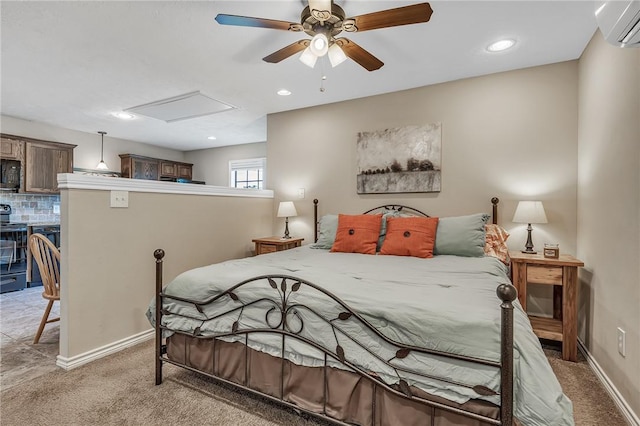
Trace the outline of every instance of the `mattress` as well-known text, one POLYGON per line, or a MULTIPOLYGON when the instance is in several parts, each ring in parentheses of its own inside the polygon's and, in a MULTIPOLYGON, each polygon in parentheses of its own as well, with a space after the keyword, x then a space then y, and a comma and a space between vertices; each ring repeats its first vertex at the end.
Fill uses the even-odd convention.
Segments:
MULTIPOLYGON (((262 329, 278 325, 282 320, 272 300, 281 293, 281 281, 256 280, 227 292, 235 284, 261 275, 283 275, 295 277, 315 284, 334 295, 387 338, 403 344, 495 361, 500 361, 500 303, 495 292, 498 285, 509 282, 506 266, 493 257, 469 258, 454 256, 439 256, 429 259, 408 257, 336 253, 302 247, 296 249, 221 263, 191 270, 180 275, 165 287, 166 295, 203 302, 225 293, 210 303, 199 305, 169 298, 164 299, 162 324, 172 330, 203 336, 211 336, 229 333, 234 329, 262 329)), ((477 384, 499 392, 500 375, 496 368, 412 351, 401 358, 394 359, 398 347, 385 342, 363 325, 356 315, 346 315, 345 306, 336 303, 324 293, 304 284, 293 292, 290 287, 295 280, 287 280, 287 324, 293 333, 332 350, 340 346, 348 361, 364 371, 373 372, 388 384, 398 383, 400 377, 425 392, 461 404, 471 399, 482 398, 499 405, 499 397, 495 395, 479 396, 473 389, 477 384), (392 366, 382 361, 393 359, 392 366)), ((563 393, 522 308, 516 301, 514 305, 514 414, 523 425, 573 425, 572 405, 563 393)), ((294 339, 286 339, 284 357, 299 366, 321 366, 324 362, 323 352, 294 339)), ((282 355, 281 335, 257 332, 248 336, 227 336, 226 341, 241 341, 256 350, 276 356, 282 355)), ((331 367, 342 368, 339 360, 328 360, 331 367)), ((146 314, 153 321, 153 302, 146 314)))

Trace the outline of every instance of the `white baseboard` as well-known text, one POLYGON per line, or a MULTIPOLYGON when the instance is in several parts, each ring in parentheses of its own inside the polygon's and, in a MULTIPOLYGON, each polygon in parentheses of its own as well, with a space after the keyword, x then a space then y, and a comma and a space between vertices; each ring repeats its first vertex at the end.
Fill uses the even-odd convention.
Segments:
POLYGON ((578 347, 579 349, 585 357, 589 365, 603 385, 629 424, 633 426, 640 426, 640 419, 633 411, 624 398, 617 389, 597 362, 589 352, 582 341, 578 340, 578 347))
POLYGON ((154 328, 142 332, 123 339, 69 358, 58 355, 56 361, 56 365, 66 370, 70 370, 91 362, 140 343, 152 339, 154 336, 154 328))

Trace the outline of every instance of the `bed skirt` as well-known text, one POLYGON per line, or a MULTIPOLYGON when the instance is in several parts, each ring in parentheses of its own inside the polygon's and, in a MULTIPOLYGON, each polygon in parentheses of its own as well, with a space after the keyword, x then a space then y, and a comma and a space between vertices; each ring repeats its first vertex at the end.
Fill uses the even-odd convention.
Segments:
MULTIPOLYGON (((167 339, 167 357, 173 362, 229 381, 295 405, 304 410, 351 424, 383 426, 400 425, 406 426, 421 425, 447 426, 460 425, 483 426, 489 424, 396 395, 380 386, 376 386, 376 380, 367 378, 353 372, 329 367, 305 367, 247 347, 241 343, 232 343, 218 340, 197 338, 181 334, 175 334, 167 339), (325 375, 327 385, 324 389, 325 375), (280 377, 282 370, 284 379, 280 377)), ((497 419, 500 413, 500 407, 483 400, 473 400, 460 404, 429 394, 412 386, 410 391, 415 396, 497 419)))

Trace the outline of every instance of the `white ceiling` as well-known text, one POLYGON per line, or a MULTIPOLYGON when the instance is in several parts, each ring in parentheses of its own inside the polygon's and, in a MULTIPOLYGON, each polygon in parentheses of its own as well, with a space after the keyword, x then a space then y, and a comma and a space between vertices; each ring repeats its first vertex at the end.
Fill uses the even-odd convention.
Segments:
MULTIPOLYGON (((430 22, 352 34, 348 37, 386 63, 379 71, 369 72, 350 60, 332 69, 324 57, 325 91, 320 93, 321 61, 312 70, 301 63, 295 55, 278 64, 264 63, 261 58, 305 36, 304 34, 258 28, 223 26, 213 21, 218 12, 298 22, 304 4, 303 0, 275 1, 113 1, 1 2, 1 114, 86 132, 107 131, 109 136, 147 143, 183 151, 266 140, 266 114, 412 88, 474 76, 575 59, 579 57, 596 29, 593 1, 431 1, 434 12, 430 22), (237 106, 236 110, 170 123, 142 116, 126 122, 109 115, 113 112, 198 90, 209 97, 237 106), (507 52, 489 54, 485 49, 490 42, 506 37, 517 39, 516 47, 507 52), (280 88, 288 88, 293 94, 283 98, 275 93, 280 88), (206 139, 215 134, 217 141, 206 139)), ((336 0, 350 16, 417 3, 413 1, 336 0)))

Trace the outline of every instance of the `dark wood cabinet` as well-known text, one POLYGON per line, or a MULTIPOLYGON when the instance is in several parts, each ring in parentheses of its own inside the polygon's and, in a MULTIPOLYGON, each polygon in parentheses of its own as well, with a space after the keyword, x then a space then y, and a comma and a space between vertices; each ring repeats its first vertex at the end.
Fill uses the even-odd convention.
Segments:
POLYGON ((162 161, 160 164, 161 176, 164 177, 177 177, 177 169, 176 164, 177 163, 173 162, 162 161))
POLYGON ((20 184, 18 188, 19 192, 50 194, 59 193, 56 176, 60 173, 73 173, 73 151, 76 145, 40 140, 17 136, 2 134, 1 141, 0 158, 4 161, 12 161, 21 166, 13 168, 20 171, 20 184))
POLYGON ((177 167, 177 177, 179 178, 191 180, 192 178, 192 164, 184 163, 176 163, 177 167))
POLYGON ((121 160, 121 176, 125 178, 156 180, 175 180, 179 178, 192 180, 192 170, 193 164, 160 159, 130 154, 120 154, 121 160))
POLYGON ((24 187, 26 192, 43 193, 58 193, 57 176, 58 173, 72 173, 73 169, 73 146, 62 144, 25 141, 25 171, 24 175, 25 183, 24 187))
POLYGON ((21 140, 2 137, 0 145, 0 158, 12 160, 16 160, 23 161, 23 150, 24 142, 21 140))

